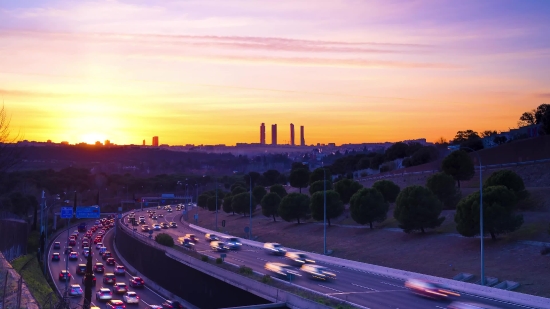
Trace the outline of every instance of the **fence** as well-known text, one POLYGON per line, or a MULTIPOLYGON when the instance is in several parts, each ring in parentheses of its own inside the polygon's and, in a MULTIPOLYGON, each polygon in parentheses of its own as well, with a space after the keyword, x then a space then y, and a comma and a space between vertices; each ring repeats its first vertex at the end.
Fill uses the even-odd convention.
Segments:
POLYGON ((8 261, 11 261, 18 257, 26 254, 28 234, 28 225, 25 221, 14 215, 9 213, 4 212, 0 214, 0 236, 0 251, 8 261))
POLYGON ((0 309, 17 309, 22 308, 22 290, 23 280, 10 265, 4 258, 0 253, 0 309))

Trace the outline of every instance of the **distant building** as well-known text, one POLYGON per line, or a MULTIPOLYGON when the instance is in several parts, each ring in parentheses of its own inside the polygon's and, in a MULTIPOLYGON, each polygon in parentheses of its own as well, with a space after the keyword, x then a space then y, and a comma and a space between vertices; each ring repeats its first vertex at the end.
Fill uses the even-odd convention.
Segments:
POLYGON ((277 124, 272 124, 272 145, 277 145, 277 124))
POLYGON ((304 126, 300 126, 300 139, 301 137, 300 144, 302 146, 306 146, 305 141, 305 133, 304 126))
POLYGON ((265 145, 265 123, 261 123, 260 130, 260 144, 265 145))
POLYGON ((294 124, 291 123, 290 126, 290 145, 295 146, 295 139, 294 124))
POLYGON ((157 147, 159 146, 159 140, 158 136, 154 136, 152 140, 152 146, 157 147))
POLYGON ((146 146, 146 142, 144 138, 142 145, 142 146, 146 146))

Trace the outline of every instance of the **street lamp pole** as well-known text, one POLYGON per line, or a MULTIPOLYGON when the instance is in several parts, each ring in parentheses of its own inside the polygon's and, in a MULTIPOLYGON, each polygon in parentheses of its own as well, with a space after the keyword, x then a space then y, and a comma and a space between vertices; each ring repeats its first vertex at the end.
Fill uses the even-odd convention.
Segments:
POLYGON ((323 179, 324 183, 324 188, 323 192, 324 196, 324 247, 323 254, 327 255, 327 244, 326 240, 327 224, 327 216, 326 193, 326 170, 323 166, 323 171, 324 175, 323 179))
MULTIPOLYGON (((186 195, 185 212, 186 216, 185 217, 186 221, 188 218, 188 204, 190 203, 189 198, 189 188, 188 183, 186 183, 186 195)), ((185 180, 187 181, 187 179, 185 180)))
POLYGON ((249 193, 250 198, 250 203, 249 220, 249 239, 252 239, 252 180, 250 172, 249 174, 250 194, 249 193))
POLYGON ((196 188, 196 213, 198 217, 198 184, 195 184, 196 188))
POLYGON ((218 189, 217 176, 215 179, 215 184, 216 188, 215 189, 216 195, 215 200, 216 198, 216 215, 215 213, 216 218, 216 222, 215 226, 216 232, 218 229, 218 189))

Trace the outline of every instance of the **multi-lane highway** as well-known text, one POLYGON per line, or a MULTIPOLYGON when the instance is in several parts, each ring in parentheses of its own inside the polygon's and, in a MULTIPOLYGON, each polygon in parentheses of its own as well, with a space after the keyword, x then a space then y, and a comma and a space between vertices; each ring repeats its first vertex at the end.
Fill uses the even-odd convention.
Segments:
MULTIPOLYGON (((404 285, 403 281, 374 274, 317 263, 327 267, 337 274, 337 280, 330 282, 310 280, 304 277, 297 278, 293 283, 321 293, 342 299, 364 307, 373 309, 384 308, 396 309, 401 308, 446 308, 450 301, 442 302, 424 298, 411 293, 404 285)), ((182 216, 180 212, 174 210, 171 214, 165 210, 152 209, 164 216, 154 220, 149 217, 145 210, 135 212, 136 220, 140 216, 145 216, 146 223, 150 228, 156 223, 169 222, 173 221, 179 224, 177 228, 163 229, 154 233, 164 232, 172 235, 179 242, 186 233, 192 233, 198 236, 200 242, 194 247, 197 251, 212 257, 219 257, 219 254, 211 250, 202 233, 199 233, 180 221, 182 216)), ((226 261, 239 265, 245 265, 261 273, 267 273, 264 268, 266 262, 278 262, 285 263, 285 258, 269 255, 263 250, 255 247, 243 246, 242 250, 227 252, 226 261)), ((462 302, 470 302, 481 303, 492 307, 486 308, 518 309, 531 308, 520 305, 469 295, 463 295, 458 299, 462 302)), ((126 215, 123 219, 126 223, 128 219, 126 215)), ((142 233, 139 226, 138 231, 142 233)))
MULTIPOLYGON (((68 239, 66 231, 60 234, 53 242, 61 242, 61 249, 54 249, 53 244, 49 249, 49 271, 57 287, 61 294, 65 291, 66 283, 59 280, 60 271, 65 269, 68 256, 64 254, 65 248, 67 247, 68 239), (52 261, 52 256, 54 252, 59 252, 61 257, 59 261, 52 261)), ((142 308, 146 308, 150 305, 160 305, 164 302, 165 298, 148 288, 145 281, 145 288, 135 288, 129 287, 129 280, 131 276, 128 272, 123 275, 116 275, 116 282, 125 282, 131 291, 135 291, 140 298, 139 305, 126 305, 129 307, 142 308)), ((72 284, 79 284, 84 291, 83 275, 76 275, 76 269, 79 264, 86 264, 86 259, 82 251, 82 237, 85 233, 79 233, 76 246, 73 246, 74 251, 78 252, 78 260, 69 261, 69 269, 72 279, 69 281, 68 286, 72 284)), ((122 300, 123 294, 116 294, 113 290, 113 285, 109 285, 103 284, 103 273, 95 273, 96 279, 96 286, 92 288, 92 306, 102 307, 105 308, 105 302, 97 301, 95 297, 96 291, 103 287, 109 288, 113 293, 113 299, 117 299, 122 300)), ((122 265, 119 259, 113 249, 113 239, 114 229, 110 229, 106 233, 103 239, 103 243, 112 254, 118 265, 122 265)), ((105 269, 104 273, 112 273, 116 266, 109 266, 102 260, 100 254, 91 240, 91 250, 93 254, 93 264, 100 262, 104 264, 105 269)), ((78 304, 82 306, 84 296, 79 297, 71 297, 70 301, 74 305, 78 304)), ((94 224, 94 220, 87 223, 89 228, 94 224)), ((70 229, 70 234, 78 228, 74 227, 70 229)), ((93 241, 99 230, 93 234, 92 239, 93 241)))

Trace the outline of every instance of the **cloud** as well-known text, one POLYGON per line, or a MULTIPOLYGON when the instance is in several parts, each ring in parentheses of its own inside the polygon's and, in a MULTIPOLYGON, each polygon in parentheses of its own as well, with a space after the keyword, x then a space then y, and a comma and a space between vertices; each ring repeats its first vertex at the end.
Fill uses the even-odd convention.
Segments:
POLYGON ((536 93, 535 96, 539 98, 550 98, 550 93, 536 93))

